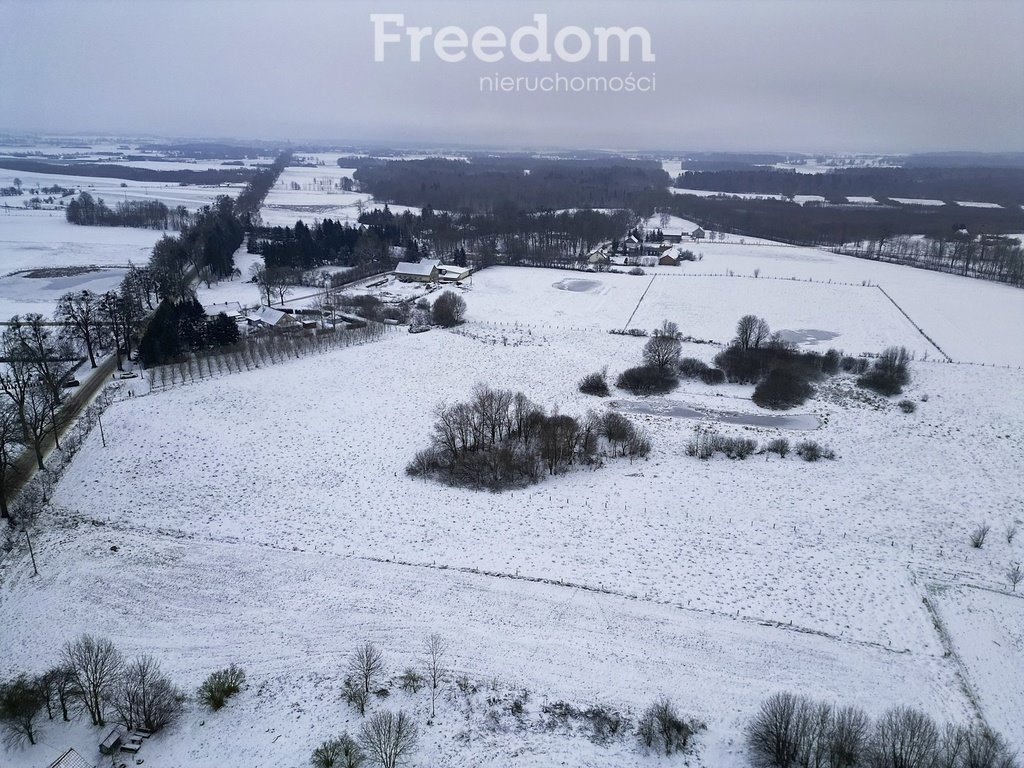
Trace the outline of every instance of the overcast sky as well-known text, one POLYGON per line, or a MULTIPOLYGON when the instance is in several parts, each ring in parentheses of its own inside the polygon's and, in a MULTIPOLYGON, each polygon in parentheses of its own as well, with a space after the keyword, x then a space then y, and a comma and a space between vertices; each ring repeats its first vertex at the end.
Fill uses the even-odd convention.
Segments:
MULTIPOLYGON (((0 0, 0 130, 361 142, 640 149, 899 152, 941 150, 1024 151, 1024 3, 1017 0, 664 0, 473 2, 205 0, 201 2, 0 0), (503 61, 486 63, 469 54, 458 63, 440 61, 428 36, 420 63, 410 61, 409 42, 384 44, 385 61, 375 63, 373 14, 405 14, 405 28, 459 26, 470 36, 482 26, 497 26, 507 38, 539 14, 548 16, 548 46, 562 27, 582 27, 594 45, 590 56, 580 62, 520 63, 507 48, 503 61), (624 77, 654 77, 653 92, 482 92, 481 77, 624 77), (649 31, 655 62, 642 62, 638 43, 628 63, 598 61, 595 27, 642 27, 649 31)), ((581 42, 573 37, 565 45, 571 53, 581 42)))

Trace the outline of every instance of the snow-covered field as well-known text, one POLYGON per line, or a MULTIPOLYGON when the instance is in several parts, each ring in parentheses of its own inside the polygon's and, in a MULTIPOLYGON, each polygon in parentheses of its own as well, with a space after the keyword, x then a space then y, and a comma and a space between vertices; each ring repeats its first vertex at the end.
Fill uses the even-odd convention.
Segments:
MULTIPOLYGON (((308 224, 328 218, 355 225, 361 212, 385 206, 366 193, 346 191, 342 188, 342 178, 353 178, 356 168, 342 168, 337 165, 339 155, 322 153, 314 156, 326 164, 314 167, 289 167, 284 170, 265 200, 260 215, 264 224, 270 226, 293 226, 299 219, 308 224)), ((419 209, 393 204, 391 212, 398 214, 408 209, 418 215, 419 209)))
MULTIPOLYGON (((1020 312, 1018 292, 978 281, 877 264, 801 249, 722 243, 704 247, 704 261, 642 277, 496 267, 476 274, 466 294, 470 322, 452 332, 390 333, 378 342, 119 402, 104 415, 107 449, 94 433, 61 482, 34 542, 42 576, 30 579, 26 554, 7 564, 0 602, 5 617, 0 675, 51 661, 63 640, 85 630, 111 636, 126 652, 152 651, 180 683, 192 690, 210 670, 235 660, 249 671, 250 688, 215 717, 191 704, 183 723, 146 745, 146 766, 179 766, 195 760, 228 768, 302 765, 315 743, 360 721, 338 698, 346 653, 364 638, 382 644, 391 675, 414 663, 424 635, 434 630, 448 637, 455 669, 486 685, 472 715, 458 692, 447 693, 436 725, 425 726, 425 698, 400 694, 373 707, 403 706, 414 711, 425 735, 412 766, 654 765, 626 739, 601 748, 583 739, 484 719, 486 695, 529 689, 528 722, 535 723, 541 702, 602 703, 636 712, 661 692, 710 726, 698 739, 698 765, 741 768, 743 724, 765 696, 782 688, 865 707, 872 715, 898 703, 921 707, 943 721, 971 718, 970 689, 986 719, 1024 748, 1019 677, 1024 599, 1010 595, 1001 575, 1010 559, 1024 559, 1024 541, 994 536, 981 551, 968 547, 967 534, 984 519, 997 531, 1024 516, 1017 481, 1024 469, 1024 371, 915 361, 909 391, 919 410, 909 415, 839 378, 800 410, 822 420, 813 437, 837 452, 836 462, 806 463, 796 458, 697 461, 683 452, 695 422, 663 415, 630 415, 649 429, 655 449, 645 461, 617 460, 500 496, 407 479, 403 467, 426 440, 436 404, 465 398, 476 382, 522 390, 538 402, 572 415, 609 406, 575 391, 580 376, 607 366, 611 377, 639 360, 644 340, 606 333, 624 325, 652 327, 667 317, 692 336, 727 340, 729 326, 745 311, 761 312, 775 328, 827 330, 839 334, 830 344, 859 352, 891 344, 923 345, 909 321, 874 287, 837 284, 864 269, 913 305, 911 318, 951 318, 934 336, 942 346, 1021 365, 1022 349, 976 331, 945 297, 956 294, 1002 319, 1020 312), (763 277, 669 277, 689 268, 707 269, 715 261, 760 265, 763 277), (927 595, 942 618, 958 655, 950 658, 923 600, 927 595), (792 268, 823 282, 763 279, 792 268)), ((717 411, 751 412, 750 388, 685 383, 667 400, 717 411)), ((41 765, 67 743, 95 752, 95 733, 82 725, 47 727, 44 747, 3 756, 15 768, 41 765)), ((757 438, 808 436, 779 428, 722 426, 723 431, 757 438)), ((717 347, 688 343, 683 354, 710 359, 717 347)))
POLYGON ((34 312, 50 316, 58 299, 66 291, 88 289, 101 293, 114 288, 120 283, 128 263, 145 264, 155 243, 164 233, 158 230, 112 227, 86 227, 69 224, 61 211, 0 210, 0 319, 6 320, 13 315, 34 312), (27 271, 52 268, 71 268, 92 266, 102 269, 77 274, 30 277, 25 275, 27 271))
MULTIPOLYGON (((39 187, 50 187, 55 185, 87 192, 95 198, 101 198, 111 207, 123 201, 159 201, 171 208, 182 206, 193 211, 210 204, 220 195, 237 196, 244 184, 200 185, 185 185, 169 182, 148 182, 123 179, 22 172, 0 168, 0 187, 12 186, 14 178, 20 178, 26 191, 22 196, 0 198, 0 202, 14 209, 23 209, 23 201, 30 197, 27 190, 39 187)), ((4 209, 0 205, 0 216, 4 209)))

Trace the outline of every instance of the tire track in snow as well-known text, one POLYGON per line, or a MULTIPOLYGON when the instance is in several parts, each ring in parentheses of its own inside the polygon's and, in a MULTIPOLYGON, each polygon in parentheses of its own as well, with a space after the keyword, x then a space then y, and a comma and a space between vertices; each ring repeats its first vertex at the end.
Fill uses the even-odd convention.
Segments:
POLYGON ((513 581, 521 581, 573 589, 573 594, 580 591, 616 597, 637 602, 668 606, 679 610, 799 633, 819 636, 843 644, 871 648, 901 655, 914 654, 910 649, 896 649, 876 642, 850 639, 824 631, 760 617, 737 615, 711 609, 696 608, 668 600, 659 600, 653 598, 586 584, 535 576, 529 576, 484 570, 475 567, 440 565, 369 556, 356 556, 360 559, 377 563, 408 567, 450 571, 513 581))

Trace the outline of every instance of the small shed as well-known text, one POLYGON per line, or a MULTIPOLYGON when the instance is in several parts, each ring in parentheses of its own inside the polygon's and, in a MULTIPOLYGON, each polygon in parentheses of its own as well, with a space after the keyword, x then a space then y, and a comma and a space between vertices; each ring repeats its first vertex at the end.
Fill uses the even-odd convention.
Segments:
POLYGON ((441 264, 437 266, 439 279, 443 282, 455 282, 463 280, 469 277, 471 272, 470 268, 466 267, 462 267, 455 265, 447 265, 441 264))
POLYGON ((700 240, 706 238, 706 232, 699 226, 691 232, 690 236, 692 240, 700 240))
POLYGON ((670 250, 665 252, 658 261, 659 266, 679 266, 679 261, 674 251, 670 250))

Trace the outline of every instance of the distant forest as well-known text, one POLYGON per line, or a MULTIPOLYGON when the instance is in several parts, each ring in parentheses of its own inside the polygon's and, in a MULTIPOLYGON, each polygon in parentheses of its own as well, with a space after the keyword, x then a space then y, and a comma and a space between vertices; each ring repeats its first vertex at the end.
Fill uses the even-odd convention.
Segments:
POLYGON ((814 174, 779 169, 696 171, 687 171, 677 176, 675 187, 726 192, 795 195, 820 195, 831 201, 845 203, 846 196, 871 196, 877 199, 894 197, 935 199, 950 202, 959 200, 989 202, 1018 207, 1024 203, 1024 168, 962 167, 952 168, 917 167, 913 168, 853 168, 814 174))
POLYGON ((577 208, 633 208, 639 196, 656 191, 664 192, 670 181, 659 162, 621 159, 552 159, 521 156, 475 158, 472 162, 432 158, 422 160, 390 161, 343 158, 338 161, 341 167, 356 166, 355 178, 362 189, 380 199, 411 206, 456 212, 487 213, 499 211, 538 211, 577 208))
POLYGON ((158 170, 111 164, 93 163, 61 163, 29 159, 0 157, 0 168, 27 173, 54 174, 87 177, 110 178, 144 182, 158 182, 203 185, 248 182, 255 174, 255 169, 234 167, 218 169, 190 170, 158 170))

